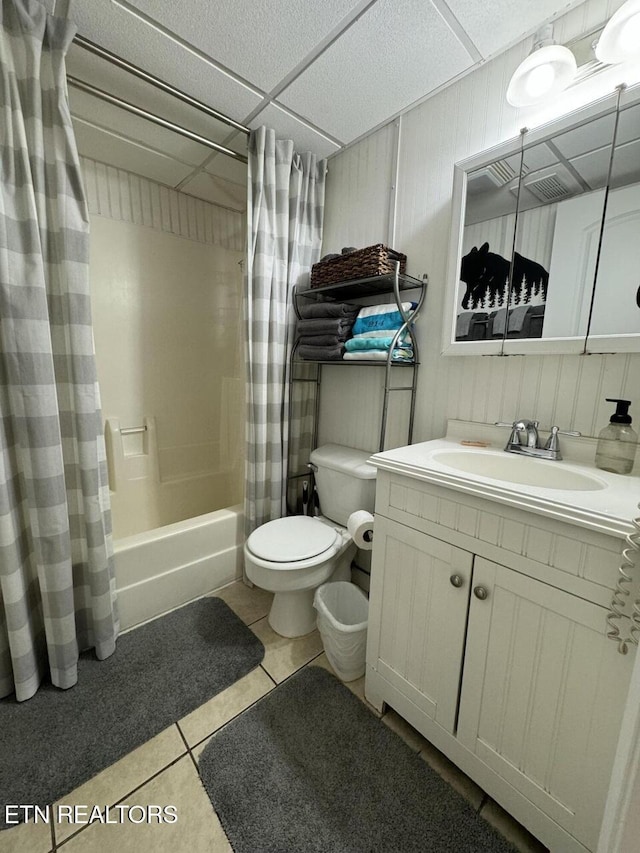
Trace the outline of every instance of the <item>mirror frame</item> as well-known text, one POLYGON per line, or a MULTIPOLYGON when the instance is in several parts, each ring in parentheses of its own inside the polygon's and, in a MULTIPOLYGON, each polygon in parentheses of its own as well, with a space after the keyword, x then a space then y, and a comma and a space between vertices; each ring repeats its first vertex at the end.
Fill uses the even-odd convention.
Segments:
MULTIPOLYGON (((456 303, 459 287, 459 279, 467 189, 467 174, 500 159, 518 154, 523 144, 522 134, 454 164, 451 224, 444 305, 442 355, 487 355, 603 353, 640 351, 640 335, 599 336, 593 340, 585 337, 571 337, 481 340, 477 341, 455 341, 456 303)), ((557 135, 580 127, 596 119, 615 114, 618 108, 622 109, 640 103, 640 84, 624 90, 619 98, 618 90, 564 116, 525 132, 524 148, 549 140, 557 135)), ((602 239, 604 219, 601 224, 600 239, 602 239)), ((595 279, 591 287, 597 287, 595 279)))

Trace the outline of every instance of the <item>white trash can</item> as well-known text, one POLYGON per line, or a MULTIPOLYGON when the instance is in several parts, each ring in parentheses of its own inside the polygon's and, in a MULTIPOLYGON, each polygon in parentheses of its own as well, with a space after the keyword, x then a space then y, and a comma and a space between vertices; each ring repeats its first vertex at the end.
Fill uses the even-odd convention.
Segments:
POLYGON ((317 623, 326 654, 335 672, 342 681, 347 682, 361 677, 365 673, 366 639, 368 616, 368 599, 362 590, 351 582, 327 582, 317 589, 314 598, 314 606, 317 611, 317 623))

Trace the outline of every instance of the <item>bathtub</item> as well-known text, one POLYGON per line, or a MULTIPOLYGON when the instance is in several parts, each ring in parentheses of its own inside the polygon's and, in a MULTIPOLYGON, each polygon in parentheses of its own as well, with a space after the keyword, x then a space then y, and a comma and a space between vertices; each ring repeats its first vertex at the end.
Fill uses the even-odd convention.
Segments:
POLYGON ((123 631, 221 587, 242 576, 242 550, 244 539, 244 521, 242 504, 204 514, 197 517, 119 539, 114 542, 114 555, 116 580, 121 626, 123 631))

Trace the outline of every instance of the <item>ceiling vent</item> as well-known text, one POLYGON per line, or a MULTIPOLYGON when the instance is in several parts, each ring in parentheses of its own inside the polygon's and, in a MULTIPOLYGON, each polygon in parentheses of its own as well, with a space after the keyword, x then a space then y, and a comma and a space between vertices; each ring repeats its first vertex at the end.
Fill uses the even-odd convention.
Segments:
POLYGON ((547 202, 551 202, 559 200, 571 195, 572 191, 560 178, 556 173, 552 173, 543 177, 524 182, 524 186, 541 201, 547 202))
MULTIPOLYGON (((513 182, 515 187, 509 187, 512 192, 517 190, 518 174, 507 160, 500 160, 474 172, 468 176, 468 186, 469 192, 474 193, 486 192, 494 188, 501 188, 513 182)), ((528 173, 528 168, 523 163, 523 174, 528 173)))

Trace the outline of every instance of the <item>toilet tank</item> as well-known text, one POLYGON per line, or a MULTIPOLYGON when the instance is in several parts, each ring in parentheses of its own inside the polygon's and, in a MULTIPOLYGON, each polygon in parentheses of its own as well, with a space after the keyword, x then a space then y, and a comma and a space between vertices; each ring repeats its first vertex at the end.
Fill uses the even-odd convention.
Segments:
POLYGON ((375 484, 376 468, 366 462, 372 453, 348 447, 332 444, 326 444, 314 450, 310 455, 310 460, 317 469, 315 473, 315 480, 319 495, 321 514, 344 527, 350 514, 361 508, 373 513, 375 498, 375 484))

